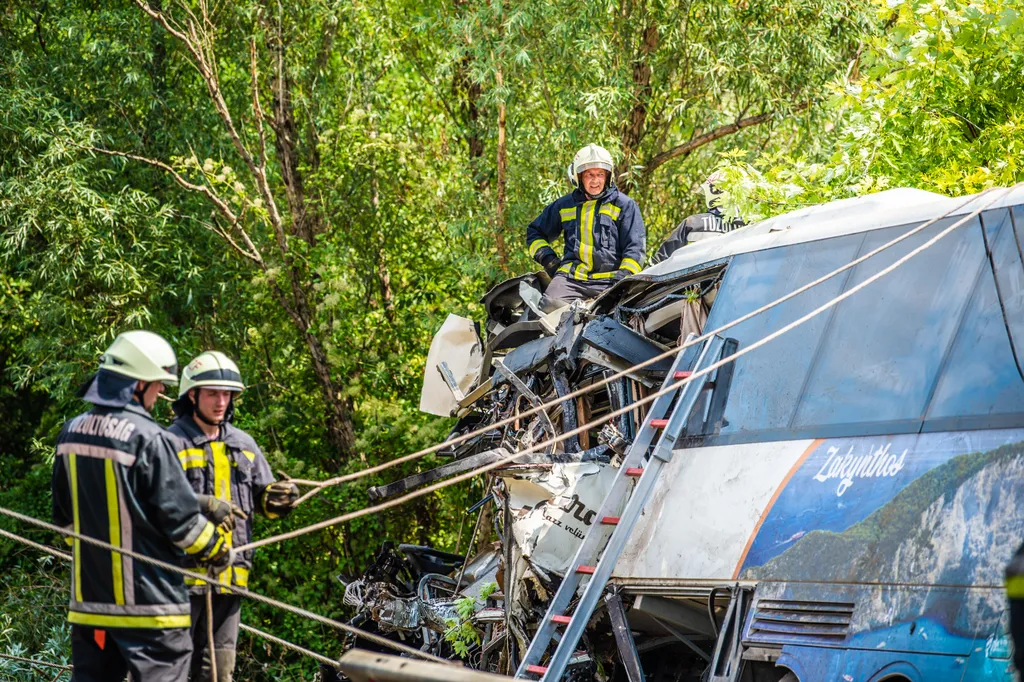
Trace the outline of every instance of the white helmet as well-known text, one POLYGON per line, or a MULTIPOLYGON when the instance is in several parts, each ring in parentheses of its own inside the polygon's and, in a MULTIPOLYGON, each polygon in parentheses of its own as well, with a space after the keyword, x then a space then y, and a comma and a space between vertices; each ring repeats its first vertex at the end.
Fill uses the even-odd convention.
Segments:
POLYGON ((604 148, 595 144, 590 144, 579 150, 575 156, 572 165, 572 170, 574 185, 578 185, 580 174, 587 169, 596 168, 600 168, 607 171, 610 178, 613 173, 613 162, 610 153, 604 148))
POLYGON ((179 388, 179 398, 187 395, 190 390, 201 387, 236 392, 242 392, 245 388, 239 370, 236 364, 222 352, 216 351, 206 351, 195 358, 183 369, 179 388))
POLYGON ((573 188, 578 188, 578 181, 575 172, 574 167, 574 163, 570 162, 567 169, 567 175, 569 182, 573 188))
POLYGON ((709 176, 700 186, 700 190, 703 194, 708 212, 715 208, 721 208, 724 193, 722 189, 718 188, 715 184, 721 181, 723 177, 722 173, 716 171, 709 176))
POLYGON ((173 385, 178 383, 176 354, 170 344, 162 337, 152 332, 140 330, 121 333, 104 353, 101 359, 100 369, 146 382, 160 382, 173 385))

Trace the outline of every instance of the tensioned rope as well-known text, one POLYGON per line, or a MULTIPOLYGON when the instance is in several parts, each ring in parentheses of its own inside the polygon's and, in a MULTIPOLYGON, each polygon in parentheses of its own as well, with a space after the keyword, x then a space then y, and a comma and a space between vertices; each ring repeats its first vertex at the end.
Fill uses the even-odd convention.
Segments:
MULTIPOLYGON (((246 597, 355 635, 359 637, 410 655, 440 663, 451 664, 451 662, 433 655, 312 612, 230 584, 218 583, 219 587, 239 596, 246 597)), ((16 519, 25 523, 49 530, 60 535, 75 538, 106 550, 129 556, 137 560, 157 566, 186 577, 208 582, 209 576, 187 570, 173 564, 149 557, 67 529, 0 506, 0 514, 16 519)), ((27 539, 0 528, 0 535, 23 543, 50 554, 65 558, 67 555, 54 549, 27 539)))
MULTIPOLYGON (((241 628, 282 646, 290 649, 333 667, 338 668, 337 661, 243 623, 239 623, 241 628)), ((53 548, 33 541, 0 528, 0 535, 24 544, 61 559, 69 563, 73 562, 73 556, 53 548)), ((71 670, 73 666, 42 662, 1 653, 0 658, 8 658, 53 667, 59 667, 71 670)))
MULTIPOLYGON (((302 495, 295 504, 301 503, 327 488, 365 477, 466 441, 496 429, 583 395, 685 350, 755 317, 815 287, 915 235, 958 210, 1001 188, 990 188, 968 198, 939 215, 906 232, 811 282, 740 317, 674 348, 580 388, 524 411, 457 437, 384 463, 320 482, 297 479, 290 479, 297 484, 313 486, 311 490, 302 495)), ((1023 183, 1007 188, 1004 197, 1023 183)))
MULTIPOLYGON (((728 356, 723 358, 677 382, 666 384, 661 390, 563 434, 462 474, 375 506, 368 507, 282 534, 260 540, 241 546, 239 550, 253 549, 304 535, 335 525, 401 505, 408 501, 458 483, 506 464, 520 457, 549 447, 629 412, 662 396, 675 391, 789 332, 858 292, 870 284, 887 275, 933 245, 959 227, 971 220, 999 199, 1024 184, 1018 183, 941 231, 888 266, 791 323, 728 356)), ((672 349, 673 353, 681 352, 681 348, 672 349)))
POLYGON ((338 661, 322 655, 300 646, 248 625, 244 623, 239 624, 240 629, 244 630, 284 647, 290 649, 334 668, 338 670, 338 661))

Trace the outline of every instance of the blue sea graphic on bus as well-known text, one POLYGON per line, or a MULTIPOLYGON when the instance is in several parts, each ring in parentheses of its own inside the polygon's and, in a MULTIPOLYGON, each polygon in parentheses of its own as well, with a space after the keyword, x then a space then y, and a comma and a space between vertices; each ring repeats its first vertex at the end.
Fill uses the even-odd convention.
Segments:
MULTIPOLYGON (((828 536, 842 538, 843 533, 882 510, 901 492, 928 472, 937 472, 942 481, 930 481, 911 499, 904 500, 908 506, 878 514, 871 525, 892 531, 897 526, 918 524, 921 513, 955 482, 966 483, 964 475, 989 462, 995 450, 1024 441, 1024 430, 1010 430, 920 434, 877 437, 828 439, 820 443, 794 474, 767 514, 742 564, 740 575, 744 577, 768 577, 772 560, 797 547, 809 536, 817 535, 818 544, 828 536), (956 466, 939 468, 955 458, 961 458, 956 466)), ((790 561, 784 580, 814 580, 827 577, 819 572, 820 563, 812 561, 802 565, 790 561)), ((858 576, 860 580, 873 582, 878 576, 858 576)), ((992 500, 980 500, 979 504, 989 504, 992 500)), ((1010 453, 1003 452, 1000 462, 1010 453)))
POLYGON ((1012 679, 1004 620, 1007 599, 1001 586, 1003 568, 1024 537, 1024 430, 1011 430, 829 440, 819 442, 799 466, 767 512, 742 564, 740 578, 758 580, 757 603, 809 604, 850 614, 841 634, 818 633, 799 626, 789 630, 767 627, 755 628, 756 605, 745 638, 784 648, 778 663, 795 671, 802 681, 840 680, 865 682, 899 674, 914 682, 975 682, 1012 679))

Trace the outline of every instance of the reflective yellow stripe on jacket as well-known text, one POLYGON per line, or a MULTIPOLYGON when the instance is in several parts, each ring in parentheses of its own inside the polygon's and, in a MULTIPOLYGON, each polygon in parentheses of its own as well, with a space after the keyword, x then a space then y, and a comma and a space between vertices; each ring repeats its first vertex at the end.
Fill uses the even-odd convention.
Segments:
MULTIPOLYGON (((76 534, 81 534, 78 492, 77 469, 77 456, 73 453, 66 454, 69 473, 72 504, 73 529, 76 534)), ((74 573, 73 577, 75 597, 76 601, 84 601, 82 594, 81 569, 81 541, 77 538, 73 539, 73 563, 74 573)))
POLYGON ((70 611, 68 615, 68 622, 79 625, 102 628, 130 627, 135 628, 182 628, 191 626, 190 614, 145 616, 95 614, 70 611))
POLYGON ((546 247, 551 248, 550 243, 543 239, 538 239, 530 244, 529 249, 529 255, 532 257, 536 256, 537 252, 542 248, 546 247))
POLYGON ((205 467, 207 460, 205 452, 203 449, 189 448, 178 452, 177 455, 182 466, 186 470, 199 467, 205 467))
POLYGON ((587 280, 589 274, 593 269, 594 233, 594 224, 597 200, 583 202, 581 209, 581 218, 579 228, 580 245, 579 249, 580 263, 573 275, 575 279, 587 280))
MULTIPOLYGON (((250 574, 249 569, 239 566, 235 566, 224 570, 217 578, 217 582, 223 584, 232 584, 238 587, 247 588, 250 574)), ((185 583, 190 586, 206 584, 207 581, 194 578, 185 578, 185 583)), ((229 590, 221 588, 220 593, 229 593, 229 590)))
POLYGON ((633 259, 628 257, 623 259, 620 265, 620 269, 625 269, 634 274, 638 274, 642 269, 639 263, 633 259))
MULTIPOLYGON (((209 444, 213 457, 214 478, 213 482, 214 488, 214 495, 222 501, 231 503, 231 461, 225 443, 217 441, 209 444)), ((227 534, 227 546, 232 547, 232 534, 229 530, 227 534)))
MULTIPOLYGON (((121 542, 120 515, 116 474, 114 470, 114 461, 110 459, 104 460, 106 493, 109 528, 109 543, 114 546, 120 548, 121 542)), ((125 593, 122 555, 111 551, 112 584, 115 604, 120 605, 125 605, 125 593)))

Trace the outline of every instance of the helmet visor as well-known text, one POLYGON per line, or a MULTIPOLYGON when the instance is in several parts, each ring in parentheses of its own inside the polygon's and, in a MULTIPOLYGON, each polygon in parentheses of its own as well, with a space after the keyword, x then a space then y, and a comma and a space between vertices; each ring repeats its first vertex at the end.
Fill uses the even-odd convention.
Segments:
POLYGON ((598 168, 606 171, 611 174, 612 168, 610 164, 602 161, 590 161, 578 165, 576 171, 580 174, 589 169, 598 168))

